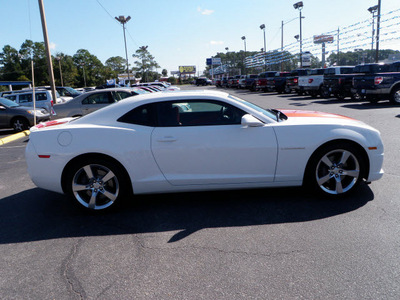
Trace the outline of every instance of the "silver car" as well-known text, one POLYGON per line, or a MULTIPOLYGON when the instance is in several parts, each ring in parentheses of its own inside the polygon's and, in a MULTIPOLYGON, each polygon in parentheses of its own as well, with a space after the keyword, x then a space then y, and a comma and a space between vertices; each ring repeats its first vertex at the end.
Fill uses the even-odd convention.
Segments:
POLYGON ((112 88, 108 89, 101 89, 88 92, 80 95, 67 102, 55 105, 54 108, 58 118, 71 117, 76 117, 86 115, 92 112, 116 102, 128 97, 134 96, 140 94, 133 89, 125 88, 112 88))
POLYGON ((36 122, 38 123, 50 120, 50 114, 43 108, 38 108, 34 111, 33 107, 21 106, 13 101, 5 98, 0 98, 0 128, 13 128, 15 132, 18 132, 29 129, 29 127, 34 126, 34 115, 36 115, 36 122))

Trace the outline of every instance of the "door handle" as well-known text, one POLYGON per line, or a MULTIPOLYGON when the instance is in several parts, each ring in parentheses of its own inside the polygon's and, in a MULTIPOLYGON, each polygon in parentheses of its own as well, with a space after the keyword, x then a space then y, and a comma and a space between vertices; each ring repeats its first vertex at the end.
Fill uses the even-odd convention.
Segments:
POLYGON ((157 140, 159 142, 175 142, 177 139, 172 136, 166 136, 157 140))

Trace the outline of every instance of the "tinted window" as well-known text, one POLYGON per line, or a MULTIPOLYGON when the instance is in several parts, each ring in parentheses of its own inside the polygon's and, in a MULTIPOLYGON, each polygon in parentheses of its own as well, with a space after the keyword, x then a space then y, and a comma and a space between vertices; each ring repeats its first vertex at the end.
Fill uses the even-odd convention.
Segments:
POLYGON ((82 101, 82 104, 107 104, 113 102, 114 102, 113 98, 111 102, 109 95, 109 92, 105 92, 107 93, 99 93, 90 95, 82 101))
POLYGON ((136 108, 132 110, 117 120, 121 122, 140 125, 153 127, 156 126, 155 111, 154 104, 148 104, 136 108))
POLYGON ((25 103, 32 102, 32 94, 20 94, 19 97, 19 103, 25 103))
POLYGON ((119 91, 114 91, 116 92, 112 92, 114 97, 114 100, 119 101, 128 97, 130 97, 133 95, 127 92, 119 91))
POLYGON ((222 125, 228 125, 241 124, 241 119, 245 112, 237 108, 222 102, 205 100, 191 100, 193 101, 167 102, 157 103, 158 125, 163 127, 178 126, 199 126, 222 125))

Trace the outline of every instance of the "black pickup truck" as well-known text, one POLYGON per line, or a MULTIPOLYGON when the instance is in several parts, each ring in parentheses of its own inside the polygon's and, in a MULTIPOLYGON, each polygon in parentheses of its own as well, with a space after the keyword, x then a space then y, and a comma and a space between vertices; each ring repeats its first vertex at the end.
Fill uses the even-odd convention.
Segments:
POLYGON ((298 80, 299 76, 303 76, 307 75, 307 69, 298 69, 291 71, 291 73, 286 79, 286 83, 287 87, 289 87, 291 91, 293 91, 301 95, 303 94, 303 91, 299 89, 298 80))
POLYGON ((388 99, 394 104, 400 105, 400 62, 396 62, 389 64, 376 64, 360 66, 362 74, 357 75, 353 77, 353 84, 352 93, 356 93, 365 97, 368 101, 375 103, 381 100, 386 100, 388 99), (362 69, 368 67, 370 68, 365 70, 362 69))
POLYGON ((338 66, 332 67, 326 69, 324 73, 323 88, 322 86, 324 97, 328 98, 332 93, 337 99, 342 100, 346 97, 350 97, 352 96, 351 92, 353 75, 355 67, 351 66, 338 66))
POLYGON ((287 86, 287 77, 290 76, 290 72, 277 72, 274 77, 271 77, 267 78, 266 85, 266 89, 269 91, 275 91, 279 93, 290 93, 291 89, 287 86))

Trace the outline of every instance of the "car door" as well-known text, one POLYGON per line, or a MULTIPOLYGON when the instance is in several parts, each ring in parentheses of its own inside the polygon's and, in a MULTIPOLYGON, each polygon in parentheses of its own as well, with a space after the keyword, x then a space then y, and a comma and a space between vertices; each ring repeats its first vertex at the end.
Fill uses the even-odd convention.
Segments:
POLYGON ((0 128, 5 128, 9 127, 9 121, 10 123, 8 111, 9 109, 5 106, 0 103, 0 128))
POLYGON ((82 100, 82 104, 81 107, 82 111, 82 115, 85 115, 97 110, 110 104, 115 102, 111 95, 112 94, 108 91, 101 91, 103 92, 99 92, 88 95, 85 99, 82 100))
POLYGON ((274 178, 277 156, 277 143, 273 128, 269 125, 258 127, 242 127, 241 118, 246 112, 220 101, 197 100, 193 101, 160 102, 157 107, 158 119, 158 126, 154 129, 151 139, 152 153, 161 171, 169 182, 173 185, 202 185, 260 183, 271 182, 274 178))

